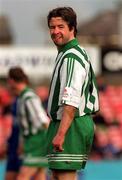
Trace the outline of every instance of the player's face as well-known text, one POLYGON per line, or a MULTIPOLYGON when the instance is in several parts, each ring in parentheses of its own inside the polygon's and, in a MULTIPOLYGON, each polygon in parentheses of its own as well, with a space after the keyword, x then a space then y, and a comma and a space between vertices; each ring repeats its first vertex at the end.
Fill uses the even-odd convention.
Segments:
POLYGON ((66 22, 60 17, 55 17, 51 18, 51 19, 49 23, 50 34, 52 39, 55 44, 59 47, 65 44, 74 38, 74 28, 73 28, 70 30, 68 26, 67 22, 66 22))
POLYGON ((15 81, 11 79, 8 79, 8 84, 10 91, 12 95, 18 95, 17 86, 15 81))

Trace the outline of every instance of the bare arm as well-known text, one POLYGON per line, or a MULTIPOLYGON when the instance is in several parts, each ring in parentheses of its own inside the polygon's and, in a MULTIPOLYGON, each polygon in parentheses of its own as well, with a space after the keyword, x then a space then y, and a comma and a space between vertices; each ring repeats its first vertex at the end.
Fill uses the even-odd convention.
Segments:
POLYGON ((68 105, 64 105, 63 113, 59 128, 55 137, 54 138, 52 144, 53 142, 54 150, 59 151, 63 151, 63 145, 65 138, 65 136, 74 118, 75 113, 76 109, 75 107, 68 105))

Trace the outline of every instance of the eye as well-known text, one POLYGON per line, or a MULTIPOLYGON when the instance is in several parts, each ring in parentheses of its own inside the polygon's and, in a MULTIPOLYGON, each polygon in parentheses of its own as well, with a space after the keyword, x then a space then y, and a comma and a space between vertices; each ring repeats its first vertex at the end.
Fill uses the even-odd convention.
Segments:
POLYGON ((59 25, 59 28, 62 29, 65 27, 63 25, 59 25))
POLYGON ((49 29, 51 30, 56 28, 54 26, 50 26, 49 29))

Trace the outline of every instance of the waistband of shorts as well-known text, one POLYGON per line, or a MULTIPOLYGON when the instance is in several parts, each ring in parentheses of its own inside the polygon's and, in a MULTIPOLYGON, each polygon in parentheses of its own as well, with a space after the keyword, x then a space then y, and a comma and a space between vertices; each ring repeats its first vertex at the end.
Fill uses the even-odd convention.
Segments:
MULTIPOLYGON (((82 116, 75 116, 74 119, 81 118, 92 117, 92 114, 86 114, 82 116)), ((52 120, 51 118, 51 121, 60 122, 61 120, 62 119, 57 119, 53 118, 52 120)))

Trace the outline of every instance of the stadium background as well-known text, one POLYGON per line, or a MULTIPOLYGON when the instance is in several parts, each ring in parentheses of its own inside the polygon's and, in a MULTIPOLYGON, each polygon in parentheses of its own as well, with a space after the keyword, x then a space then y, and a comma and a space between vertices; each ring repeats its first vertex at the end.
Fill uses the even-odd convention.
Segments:
MULTIPOLYGON (((101 9, 103 1, 99 1, 91 0, 92 5, 90 8, 90 1, 81 1, 75 1, 75 6, 73 1, 63 2, 59 3, 55 1, 51 3, 48 2, 48 7, 44 9, 47 13, 49 8, 50 9, 56 6, 63 5, 73 6, 78 13, 78 19, 79 23, 78 30, 78 38, 82 46, 89 52, 98 83, 100 99, 100 111, 98 115, 93 118, 96 124, 96 130, 94 143, 88 164, 86 168, 83 172, 79 172, 79 180, 121 180, 122 178, 122 137, 122 70, 122 5, 119 0, 117 1, 107 1, 105 6, 101 9), (78 4, 82 5, 79 9, 83 12, 80 15, 78 4), (82 14, 87 14, 86 17, 82 14)), ((13 0, 7 1, 0 0, 0 75, 0 149, 7 140, 10 134, 11 121, 5 117, 1 116, 3 108, 11 103, 11 98, 7 89, 6 78, 8 70, 11 66, 18 65, 22 66, 29 76, 32 86, 37 92, 42 100, 46 101, 48 97, 48 89, 51 75, 56 54, 56 50, 47 34, 48 33, 45 21, 45 13, 41 11, 41 7, 34 6, 33 0, 20 2, 18 0, 20 7, 19 12, 15 11, 18 6, 16 1, 13 0), (32 15, 31 19, 27 14, 26 18, 19 21, 19 17, 28 10, 32 15), (30 24, 33 24, 33 28, 35 28, 35 33, 28 29, 23 27, 25 22, 29 28, 32 28, 30 24), (40 7, 40 17, 38 14, 37 19, 33 17, 37 8, 38 12, 40 7), (10 13, 13 9, 14 13, 10 13), (30 10, 33 7, 33 11, 30 10), (2 133, 4 128, 4 134, 2 133)), ((0 154, 0 180, 4 180, 4 176, 6 163, 6 155, 0 154)), ((36 1, 37 5, 41 0, 36 1)))

